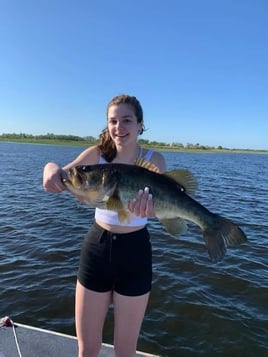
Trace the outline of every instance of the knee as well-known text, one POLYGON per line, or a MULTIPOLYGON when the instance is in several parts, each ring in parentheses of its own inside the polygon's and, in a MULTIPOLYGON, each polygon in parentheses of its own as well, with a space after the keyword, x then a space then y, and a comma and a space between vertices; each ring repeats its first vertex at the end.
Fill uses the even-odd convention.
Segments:
POLYGON ((80 341, 80 343, 78 340, 78 357, 98 357, 101 347, 101 343, 97 344, 93 344, 87 345, 80 341))

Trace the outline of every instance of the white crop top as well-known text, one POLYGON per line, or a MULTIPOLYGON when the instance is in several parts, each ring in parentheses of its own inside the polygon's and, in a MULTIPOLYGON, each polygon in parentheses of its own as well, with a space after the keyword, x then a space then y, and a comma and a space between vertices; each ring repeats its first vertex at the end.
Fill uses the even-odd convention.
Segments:
MULTIPOLYGON (((122 225, 132 227, 145 225, 147 222, 147 217, 142 217, 134 215, 136 214, 131 214, 131 218, 130 221, 123 224, 118 220, 118 215, 116 211, 109 210, 96 208, 95 211, 95 219, 106 224, 113 225, 122 225)), ((145 160, 149 161, 153 153, 153 151, 152 150, 148 150, 144 157, 145 160)), ((100 155, 99 164, 107 163, 107 161, 101 156, 100 155)), ((139 154, 139 158, 143 157, 142 154, 143 149, 141 149, 139 154)))

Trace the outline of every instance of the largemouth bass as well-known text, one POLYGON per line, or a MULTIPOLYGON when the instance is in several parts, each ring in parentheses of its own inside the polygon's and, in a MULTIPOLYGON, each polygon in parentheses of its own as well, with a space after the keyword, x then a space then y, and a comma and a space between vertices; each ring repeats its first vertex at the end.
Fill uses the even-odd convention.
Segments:
POLYGON ((136 197, 138 190, 145 187, 149 187, 150 192, 153 196, 153 201, 155 214, 168 232, 173 235, 178 235, 185 231, 186 225, 185 220, 191 221, 200 227, 211 261, 216 262, 222 259, 228 246, 234 246, 244 242, 248 239, 242 230, 235 224, 229 220, 211 212, 189 195, 196 190, 196 181, 192 174, 187 170, 175 170, 163 173, 159 173, 157 168, 152 164, 141 159, 134 165, 114 163, 79 166, 69 169, 68 175, 69 179, 63 179, 63 183, 70 192, 80 197, 87 204, 91 207, 104 208, 110 210, 117 211, 119 220, 122 224, 130 219, 132 214, 127 208, 130 200, 136 197))

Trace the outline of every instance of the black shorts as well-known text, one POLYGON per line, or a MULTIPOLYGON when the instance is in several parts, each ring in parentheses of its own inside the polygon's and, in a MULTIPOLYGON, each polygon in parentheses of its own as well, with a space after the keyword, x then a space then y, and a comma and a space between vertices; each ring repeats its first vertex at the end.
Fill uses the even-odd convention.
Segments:
POLYGON ((136 296, 145 294, 151 290, 152 278, 152 254, 150 238, 148 231, 146 227, 137 231, 125 234, 116 234, 105 230, 95 223, 94 223, 85 238, 82 246, 78 276, 79 282, 86 288, 98 292, 105 292, 113 290, 120 294, 128 296, 136 296))

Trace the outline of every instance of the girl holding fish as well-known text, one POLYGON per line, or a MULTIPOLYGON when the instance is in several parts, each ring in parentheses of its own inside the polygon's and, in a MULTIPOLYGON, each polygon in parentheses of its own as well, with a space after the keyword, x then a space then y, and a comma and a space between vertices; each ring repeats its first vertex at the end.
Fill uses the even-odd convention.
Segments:
MULTIPOLYGON (((150 238, 147 228, 147 217, 154 217, 153 200, 148 188, 141 187, 137 195, 129 203, 128 209, 130 214, 130 219, 123 224, 119 221, 117 212, 104 209, 96 208, 94 222, 86 236, 82 245, 76 290, 76 296, 75 317, 79 351, 79 357, 91 357, 98 356, 101 347, 104 322, 111 302, 114 309, 114 346, 117 357, 131 357, 135 356, 139 333, 146 309, 151 288, 152 278, 152 256, 150 238)), ((91 165, 109 163, 135 164, 136 160, 142 158, 152 163, 163 173, 166 169, 165 160, 160 153, 140 147, 137 140, 144 130, 143 112, 140 104, 136 97, 127 95, 120 95, 113 98, 109 103, 107 109, 107 127, 101 132, 99 145, 91 147, 82 152, 77 158, 62 168, 55 163, 50 162, 44 167, 43 184, 44 190, 48 192, 60 192, 66 189, 63 180, 68 178, 68 170, 79 165, 91 165)), ((81 201, 84 199, 77 194, 77 198, 81 201)))

